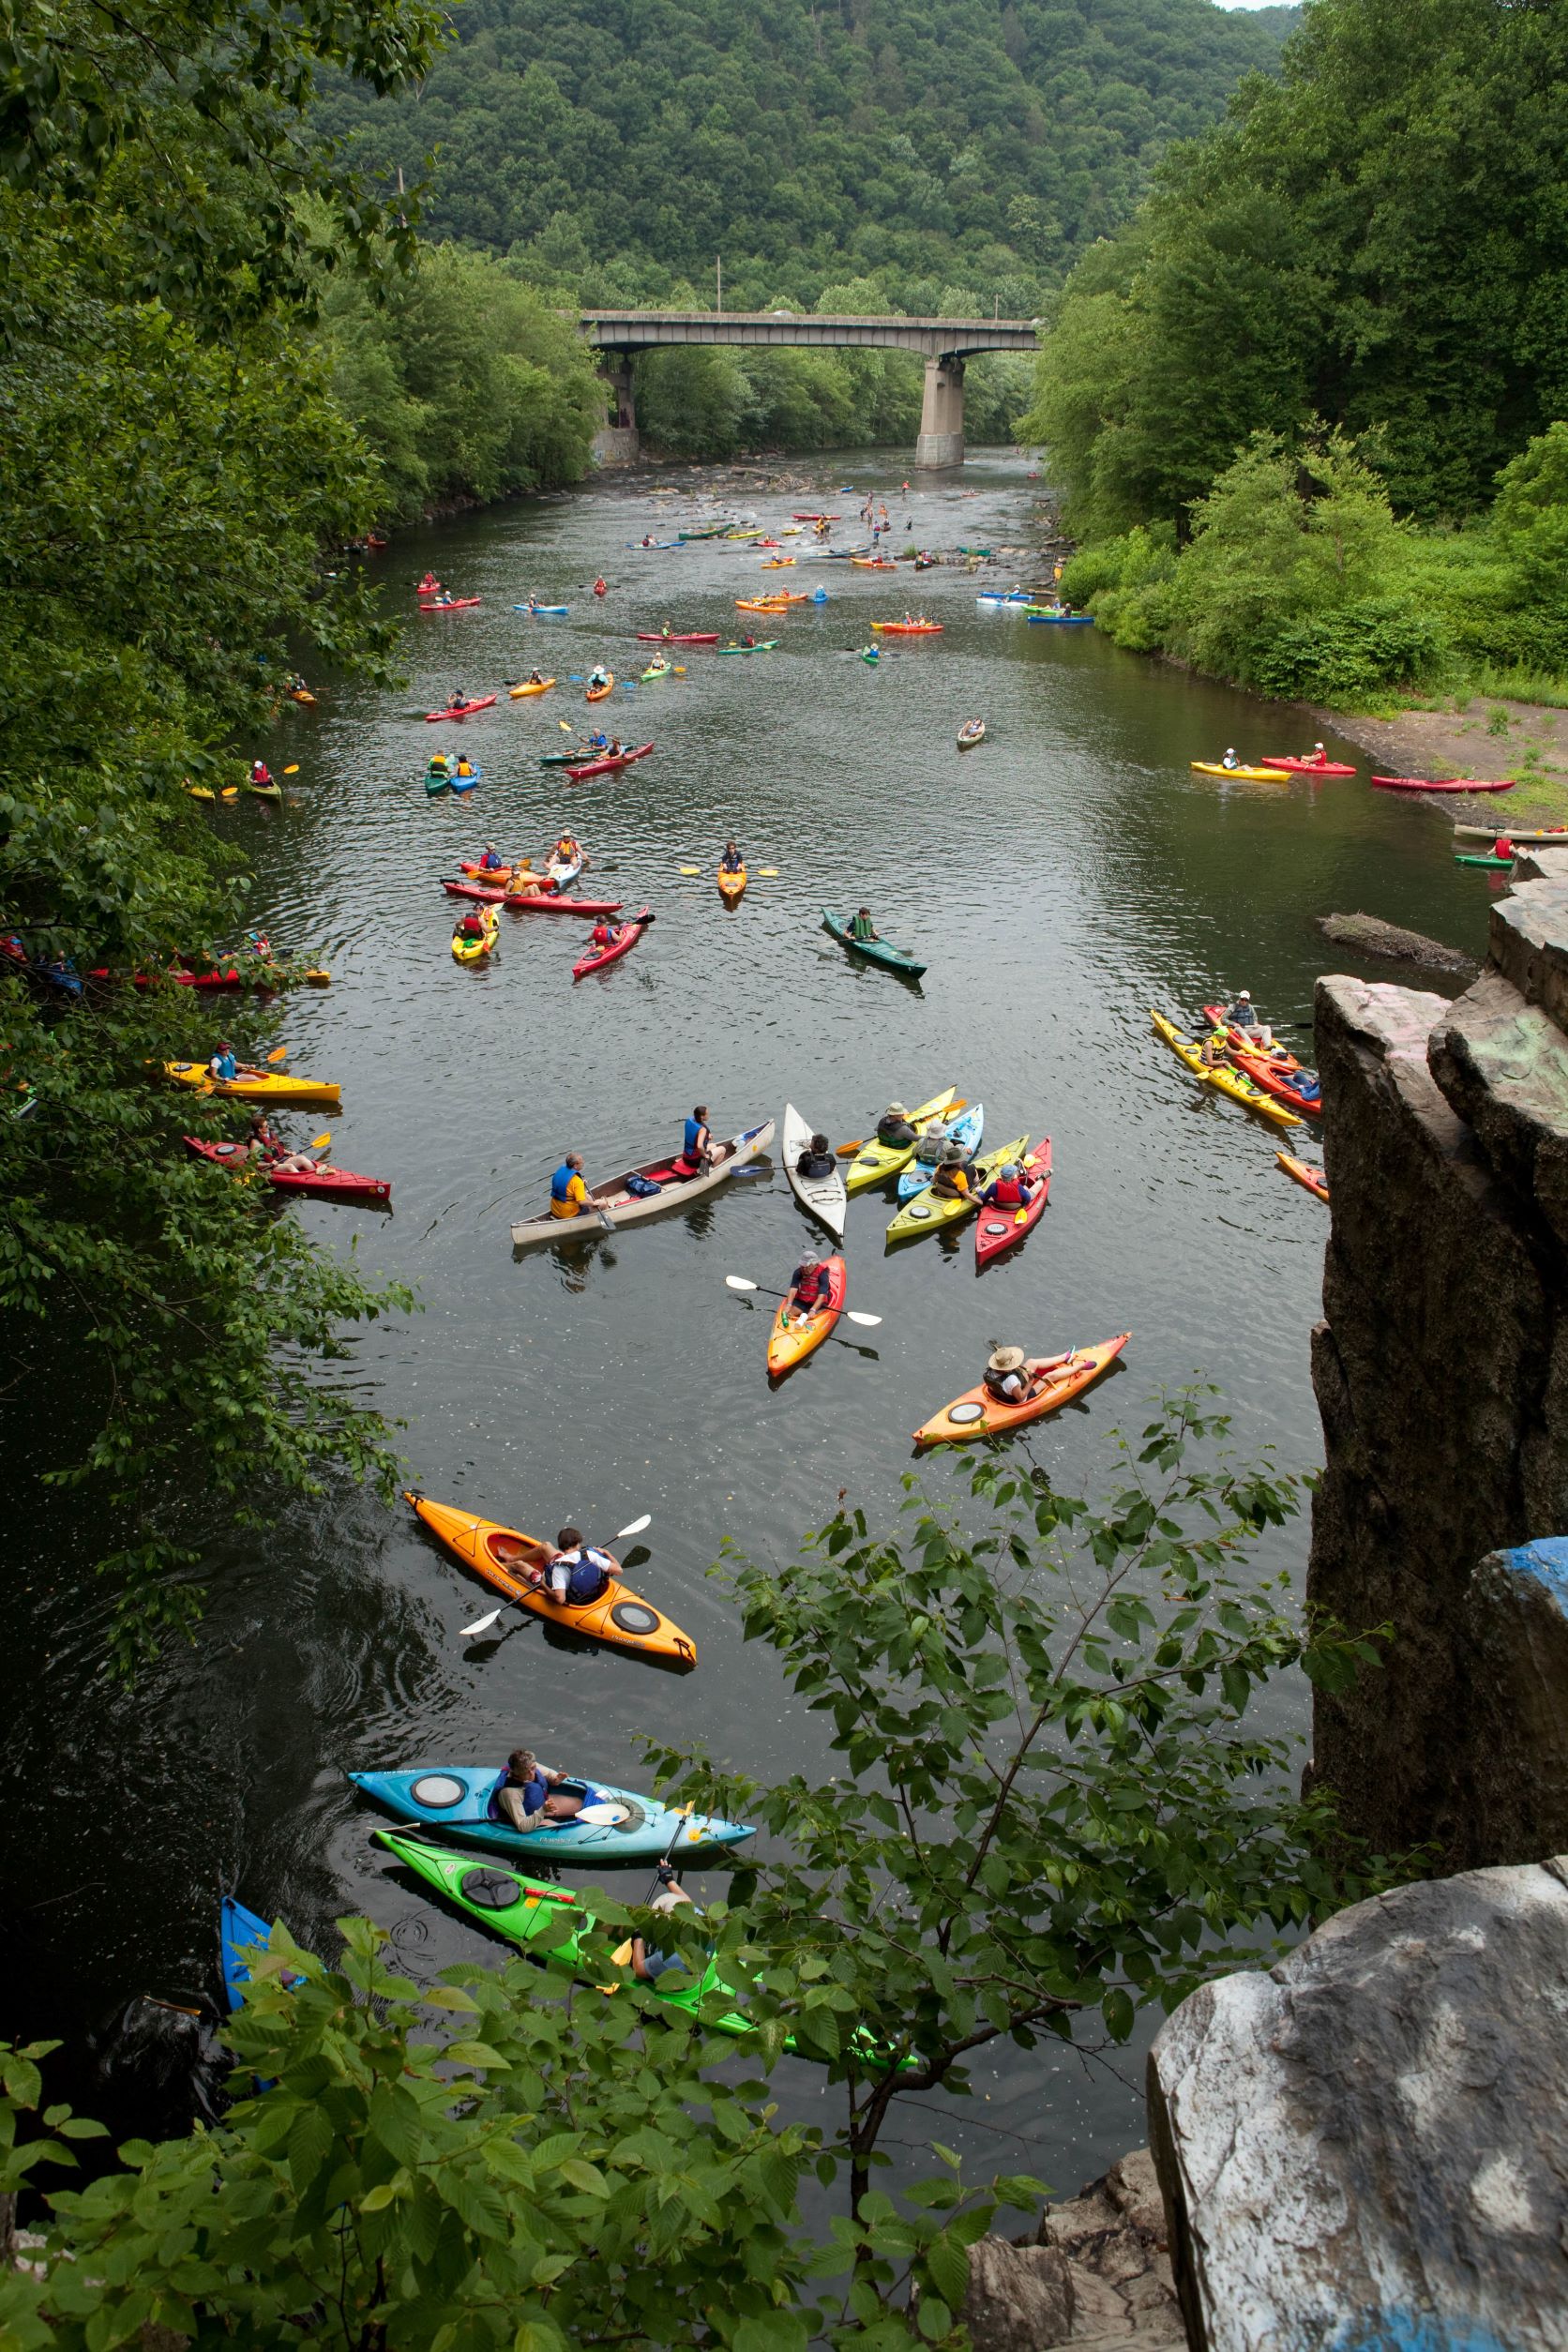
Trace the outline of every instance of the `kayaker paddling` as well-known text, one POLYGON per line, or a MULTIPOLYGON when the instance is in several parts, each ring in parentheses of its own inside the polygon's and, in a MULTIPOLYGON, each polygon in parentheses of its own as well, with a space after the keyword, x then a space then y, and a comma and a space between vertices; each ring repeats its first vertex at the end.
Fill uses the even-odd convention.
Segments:
POLYGON ((587 1213, 589 1196, 582 1171, 582 1159, 577 1152, 569 1152, 550 1178, 550 1216, 566 1221, 587 1213))
POLYGON ((745 858, 734 839, 728 839, 719 862, 719 871, 723 873, 737 873, 745 870, 745 858))
POLYGON ((567 1526, 559 1530, 556 1549, 546 1568, 535 1575, 551 1600, 561 1606, 583 1606, 601 1599, 621 1575, 620 1563, 604 1549, 588 1545, 579 1529, 567 1526))
POLYGON ((270 1074, 258 1066, 238 1063, 232 1045, 227 1041, 219 1041, 208 1065, 209 1074, 216 1083, 230 1084, 241 1078, 264 1078, 270 1074))
POLYGON ((506 869, 506 862, 502 858, 492 843, 486 842, 479 862, 480 871, 489 873, 506 869))
POLYGON ((1017 1209, 1029 1205, 1038 1188, 1018 1163, 1009 1162, 1003 1165, 997 1175, 979 1196, 981 1206, 1017 1209))
POLYGON ((269 787, 273 784, 274 779, 264 760, 258 759, 252 762, 249 780, 253 786, 269 787))
POLYGON ((809 1316, 830 1304, 831 1275, 826 1261, 814 1255, 807 1255, 794 1270, 779 1320, 787 1324, 792 1309, 803 1316, 809 1316))
POLYGON ((877 943, 880 936, 875 929, 868 907, 863 906, 857 910, 850 927, 850 935, 852 940, 864 943, 877 943))
POLYGON ((827 1135, 821 1133, 811 1135, 808 1145, 797 1156, 795 1167, 798 1176, 816 1181, 824 1180, 835 1173, 837 1164, 827 1135))
POLYGON ((573 1817, 582 1809, 582 1797, 560 1788, 565 1775, 540 1764, 532 1751, 521 1747, 512 1752, 491 1795, 490 1811, 515 1830, 522 1832, 535 1821, 563 1821, 573 1817))
POLYGON ((916 1143, 916 1131, 911 1122, 907 1108, 899 1102, 891 1103, 877 1123, 876 1141, 891 1150, 906 1149, 916 1143))

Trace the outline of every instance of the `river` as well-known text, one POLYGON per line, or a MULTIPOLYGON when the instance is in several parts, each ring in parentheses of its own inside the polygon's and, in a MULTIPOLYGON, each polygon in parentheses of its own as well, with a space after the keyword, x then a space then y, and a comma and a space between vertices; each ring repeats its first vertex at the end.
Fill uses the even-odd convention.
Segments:
MULTIPOLYGON (((334 984, 290 1009, 291 1066, 343 1083, 337 1161, 393 1180, 392 1216, 310 1203, 294 1210, 324 1244, 417 1286, 425 1310, 360 1340, 355 1379, 405 1429, 410 1475, 430 1493, 545 1533, 571 1519, 600 1534, 652 1512, 642 1587, 697 1637, 701 1665, 683 1681, 606 1650, 578 1655, 532 1630, 472 1653, 455 1636, 488 1603, 409 1519, 353 1492, 289 1510, 265 1535, 203 1530, 210 1607, 201 1636, 126 1693, 106 1673, 90 1520, 38 1496, 37 1426, 11 1427, 12 1561, 0 1621, 12 1666, 0 1841, 13 1933, 6 2031, 80 2037, 130 1995, 208 1981, 218 1893, 227 1887, 313 1943, 349 1908, 384 1921, 415 1972, 493 1950, 398 1883, 346 1770, 496 1756, 523 1738, 549 1758, 645 1786, 635 1735, 696 1736, 761 1776, 818 1768, 822 1733, 704 1574, 727 1537, 761 1560, 787 1560, 841 1490, 885 1521, 919 1421, 970 1382, 998 1340, 1046 1349, 1132 1329, 1124 1368, 1031 1440, 1060 1486, 1093 1493, 1113 1478, 1112 1430, 1141 1427, 1155 1391, 1199 1373, 1227 1392, 1242 1444, 1309 1470, 1320 1452, 1307 1368, 1327 1213, 1275 1168, 1274 1134, 1195 1089, 1147 1019, 1249 985, 1267 1017, 1301 1018, 1319 970, 1349 968, 1313 927, 1318 912, 1363 908, 1481 952, 1489 879, 1451 865, 1446 822, 1357 780, 1219 786, 1188 761, 1305 747, 1290 715, 1066 630, 981 609, 961 569, 886 580, 836 563, 776 576, 827 585, 831 600, 779 624, 779 650, 739 661, 694 649, 679 678, 616 693, 608 723, 657 751, 619 779, 570 789, 537 759, 584 710, 575 686, 437 731, 406 714, 529 671, 633 668, 637 627, 733 630, 757 559, 729 544, 635 554, 625 544, 691 513, 641 480, 400 535, 379 562, 407 629, 412 687, 386 693, 323 680, 319 711, 285 715, 266 756, 299 766, 285 810, 245 800, 212 820, 255 860, 254 917, 279 944, 326 943, 334 984), (726 1135, 795 1102, 840 1140, 949 1081, 985 1107, 988 1138, 1052 1135, 1052 1204, 1021 1253, 977 1282, 969 1240, 883 1256, 880 1194, 851 1207, 851 1303, 885 1319, 769 1393, 763 1308, 726 1290, 728 1273, 777 1284, 812 1235, 777 1169, 611 1243, 514 1259, 507 1232, 568 1145, 598 1174, 666 1147, 698 1100, 726 1135), (488 970, 457 968, 440 877, 488 839, 540 850, 565 820, 587 841, 596 882, 658 920, 625 963, 573 988, 579 924, 512 916, 488 970), (920 988, 852 963, 819 926, 821 903, 870 903, 882 928, 928 960, 920 988), (870 623, 918 600, 945 628, 871 667, 855 657, 870 623), (425 757, 459 735, 487 772, 468 802, 426 797, 425 757), (765 878, 727 913, 711 877, 728 830, 765 878), (414 618, 413 583, 428 562, 478 610, 414 618), (960 757, 954 731, 972 712, 988 718, 988 744, 960 757), (508 608, 533 591, 570 617, 531 621, 508 608)), ((1030 2169, 1069 2192, 1142 2134, 1140 2062, 1004 2050, 978 2066, 968 2108, 933 2097, 899 2127, 907 2149, 929 2130, 978 2169, 1030 2169)), ((875 489, 928 545, 1024 542, 1033 494, 1019 460, 995 453, 905 496, 906 460, 876 452, 822 460, 812 478, 875 489)), ((821 2115, 819 2078, 787 2060, 776 2081, 786 2115, 821 2115)), ((1285 1691, 1264 1711, 1274 1728, 1303 1728, 1303 1694, 1285 1691)), ((1270 1565, 1302 1563, 1304 1520, 1274 1545, 1270 1565)), ((952 1493, 956 1466, 938 1456, 925 1473, 934 1496, 952 1493)), ((776 523, 801 496, 748 501, 776 523)))

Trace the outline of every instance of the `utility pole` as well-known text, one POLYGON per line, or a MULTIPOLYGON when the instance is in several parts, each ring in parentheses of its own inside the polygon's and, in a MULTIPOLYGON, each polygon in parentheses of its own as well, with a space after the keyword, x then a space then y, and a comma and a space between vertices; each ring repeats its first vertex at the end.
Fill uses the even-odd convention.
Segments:
POLYGON ((722 256, 716 258, 716 315, 722 316, 722 256))

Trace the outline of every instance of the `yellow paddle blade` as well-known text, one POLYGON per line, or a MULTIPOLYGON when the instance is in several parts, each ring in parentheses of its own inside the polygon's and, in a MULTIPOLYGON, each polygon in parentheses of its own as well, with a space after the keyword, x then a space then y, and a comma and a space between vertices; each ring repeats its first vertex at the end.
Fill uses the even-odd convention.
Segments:
POLYGON ((292 763, 284 768, 282 772, 283 776, 291 776, 299 772, 299 763, 292 763))
POLYGON ((326 1150, 331 1148, 332 1138, 330 1133, 324 1133, 312 1140, 309 1148, 313 1151, 326 1150))
POLYGON ((611 1957, 614 1964, 621 1967, 630 1966, 632 1954, 632 1939, 628 1938, 612 1952, 611 1957))
POLYGON ((237 797, 238 787, 230 787, 223 790, 221 796, 226 801, 237 797))
POLYGON ((702 869, 699 866, 689 865, 683 865, 677 869, 681 874, 686 876, 695 876, 700 875, 702 869))
POLYGON ((778 878, 779 869, 771 867, 757 868, 758 875, 764 878, 778 878))
POLYGON ((286 1059, 289 1048, 285 1046, 279 1046, 267 1054, 267 1063, 276 1064, 286 1059))
POLYGON ((567 722, 562 721, 557 721, 558 726, 562 731, 565 731, 569 733, 575 731, 567 722))

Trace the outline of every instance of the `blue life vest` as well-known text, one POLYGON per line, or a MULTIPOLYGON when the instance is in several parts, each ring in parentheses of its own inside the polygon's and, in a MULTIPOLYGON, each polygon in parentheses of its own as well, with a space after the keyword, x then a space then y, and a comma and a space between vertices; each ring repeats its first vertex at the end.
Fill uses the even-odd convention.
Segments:
POLYGON ((704 1123, 694 1117, 688 1117, 685 1123, 685 1137, 683 1154, 687 1161, 693 1160, 696 1154, 698 1140, 704 1123))
POLYGON ((569 1569, 567 1598, 572 1603, 588 1603, 599 1598, 611 1580, 611 1564, 603 1553, 589 1545, 575 1556, 567 1555, 565 1563, 569 1569))
POLYGON ((578 1172, 568 1163, 563 1163, 554 1172, 550 1180, 550 1197, 555 1202, 565 1203, 569 1198, 571 1182, 578 1172))
MULTIPOLYGON (((531 1817, 542 1810, 550 1787, 536 1772, 530 1780, 520 1785, 525 1816, 531 1817)), ((499 1820, 505 1819, 499 1804, 499 1792, 510 1784, 510 1767, 503 1769, 497 1776, 487 1805, 487 1814, 490 1818, 499 1820)))
POLYGON ((236 1059, 231 1051, 215 1056, 213 1065, 216 1078, 222 1082, 234 1081, 238 1075, 236 1059))

